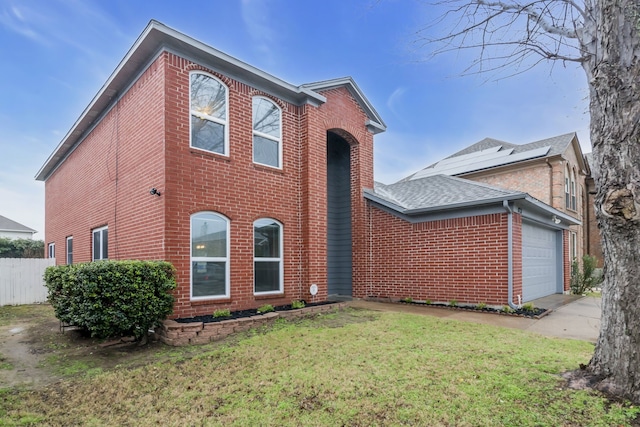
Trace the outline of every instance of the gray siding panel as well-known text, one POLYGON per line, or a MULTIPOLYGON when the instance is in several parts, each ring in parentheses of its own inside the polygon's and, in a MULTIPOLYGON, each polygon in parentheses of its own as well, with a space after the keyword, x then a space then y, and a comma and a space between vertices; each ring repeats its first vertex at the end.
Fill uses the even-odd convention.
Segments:
POLYGON ((352 296, 352 245, 351 220, 350 148, 347 142, 333 134, 328 134, 327 149, 327 246, 327 258, 328 294, 352 296))

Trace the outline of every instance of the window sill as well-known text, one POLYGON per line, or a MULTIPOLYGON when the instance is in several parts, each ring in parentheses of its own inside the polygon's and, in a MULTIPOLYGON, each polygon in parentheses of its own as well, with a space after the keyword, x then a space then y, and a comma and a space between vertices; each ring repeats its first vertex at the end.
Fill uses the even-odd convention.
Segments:
POLYGON ((226 162, 231 162, 231 160, 229 156, 212 152, 196 149, 194 147, 190 147, 190 153, 193 155, 198 156, 202 158, 211 159, 226 162))

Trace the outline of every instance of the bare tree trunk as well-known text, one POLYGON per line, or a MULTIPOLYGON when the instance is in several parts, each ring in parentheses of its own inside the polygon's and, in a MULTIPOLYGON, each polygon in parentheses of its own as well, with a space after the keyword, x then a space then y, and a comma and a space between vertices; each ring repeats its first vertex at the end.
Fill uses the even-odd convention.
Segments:
POLYGON ((591 138, 593 147, 594 171, 597 192, 595 206, 603 244, 605 272, 602 302, 602 324, 594 355, 587 369, 600 380, 598 388, 640 403, 640 6, 637 0, 587 0, 585 27, 580 37, 582 46, 590 55, 583 65, 588 77, 590 90, 591 138))

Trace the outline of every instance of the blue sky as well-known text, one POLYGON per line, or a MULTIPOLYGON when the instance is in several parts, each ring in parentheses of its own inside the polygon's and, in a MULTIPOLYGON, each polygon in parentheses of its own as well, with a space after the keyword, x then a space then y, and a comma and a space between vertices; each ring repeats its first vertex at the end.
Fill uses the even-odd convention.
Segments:
POLYGON ((388 184, 487 136, 515 143, 524 143, 576 131, 585 152, 589 151, 588 93, 584 73, 574 64, 543 65, 512 78, 498 79, 493 76, 459 76, 472 59, 472 52, 459 52, 428 59, 428 51, 417 47, 416 33, 441 13, 436 8, 418 0, 223 0, 192 1, 82 0, 1 0, 0 11, 0 214, 39 231, 35 238, 44 239, 44 184, 33 179, 37 172, 152 18, 295 85, 351 75, 387 124, 387 131, 375 137, 375 179, 388 184))

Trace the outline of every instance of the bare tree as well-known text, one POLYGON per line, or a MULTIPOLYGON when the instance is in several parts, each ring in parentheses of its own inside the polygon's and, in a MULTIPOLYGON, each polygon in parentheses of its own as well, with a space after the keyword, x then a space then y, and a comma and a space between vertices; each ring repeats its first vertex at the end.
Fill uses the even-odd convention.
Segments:
MULTIPOLYGON (((602 305, 602 324, 594 355, 587 368, 596 387, 640 403, 640 262, 640 2, 635 0, 446 0, 437 4, 448 10, 437 23, 449 25, 446 35, 438 38, 423 37, 422 41, 437 46, 435 53, 464 49, 477 49, 478 55, 466 72, 483 72, 500 69, 509 69, 511 73, 517 73, 545 61, 569 61, 579 63, 586 73, 589 88, 590 128, 597 194, 595 201, 596 216, 601 232, 605 264, 602 305)), ((424 34, 434 29, 428 26, 424 34)))

